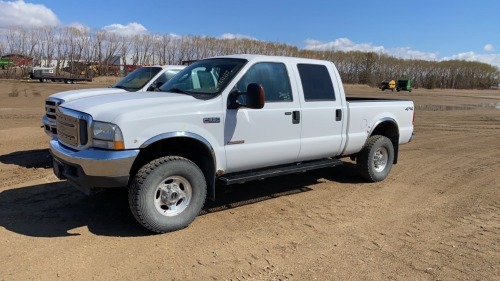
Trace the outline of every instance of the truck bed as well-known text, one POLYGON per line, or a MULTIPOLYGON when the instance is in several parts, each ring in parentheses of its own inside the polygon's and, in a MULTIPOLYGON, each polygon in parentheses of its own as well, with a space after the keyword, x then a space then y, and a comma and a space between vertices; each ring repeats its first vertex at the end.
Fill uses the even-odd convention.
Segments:
POLYGON ((349 102, 375 102, 394 101, 410 101, 407 99, 401 99, 383 98, 374 98, 356 97, 346 97, 346 101, 349 102))
POLYGON ((372 131, 381 122, 388 121, 394 123, 399 130, 399 144, 407 143, 411 140, 413 129, 413 114, 414 106, 412 100, 396 99, 372 98, 350 97, 346 98, 348 111, 347 138, 347 144, 342 155, 349 155, 358 151, 359 147, 363 147, 365 142, 372 131))

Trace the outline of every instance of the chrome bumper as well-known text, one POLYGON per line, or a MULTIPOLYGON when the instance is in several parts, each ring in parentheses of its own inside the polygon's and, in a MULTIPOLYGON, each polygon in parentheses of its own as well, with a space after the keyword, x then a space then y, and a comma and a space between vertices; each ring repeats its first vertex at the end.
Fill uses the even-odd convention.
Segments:
POLYGON ((48 118, 45 114, 42 118, 42 122, 44 130, 47 135, 52 138, 53 137, 57 134, 56 123, 48 118))
POLYGON ((49 144, 49 148, 54 160, 53 167, 55 175, 60 179, 67 179, 76 186, 89 189, 100 188, 126 186, 128 183, 131 168, 140 150, 131 150, 113 151, 94 149, 89 149, 77 151, 64 147, 54 137, 49 144))

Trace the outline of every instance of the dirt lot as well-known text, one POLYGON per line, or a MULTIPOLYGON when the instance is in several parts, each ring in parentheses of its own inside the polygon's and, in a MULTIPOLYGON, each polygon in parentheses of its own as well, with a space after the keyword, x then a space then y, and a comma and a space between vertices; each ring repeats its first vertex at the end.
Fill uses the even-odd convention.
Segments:
POLYGON ((59 83, 0 82, 0 280, 279 280, 500 280, 500 91, 415 90, 411 93, 392 93, 361 86, 347 86, 346 92, 351 96, 402 97, 414 100, 417 111, 415 141, 401 148, 399 162, 384 182, 371 184, 362 182, 351 163, 338 167, 218 189, 218 201, 207 203, 201 215, 185 230, 162 235, 151 235, 137 224, 128 209, 126 193, 118 191, 106 192, 87 197, 66 183, 59 181, 53 176, 47 150, 48 138, 40 128, 45 98, 52 93, 68 89, 108 86, 110 82, 70 85, 59 83))

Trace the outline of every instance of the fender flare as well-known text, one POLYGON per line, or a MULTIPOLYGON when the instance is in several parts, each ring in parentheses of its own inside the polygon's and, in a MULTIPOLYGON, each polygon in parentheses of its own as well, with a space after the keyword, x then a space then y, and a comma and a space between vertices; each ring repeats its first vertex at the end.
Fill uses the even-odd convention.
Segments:
POLYGON ((150 145, 163 140, 182 137, 185 138, 190 138, 195 140, 203 144, 209 153, 212 160, 211 164, 213 169, 210 169, 205 176, 207 180, 207 193, 210 199, 215 200, 215 191, 216 165, 216 157, 215 152, 212 146, 208 140, 201 136, 195 133, 183 131, 173 132, 163 133, 155 136, 151 138, 146 141, 139 147, 141 150, 146 148, 150 145))
POLYGON ((393 164, 397 164, 398 160, 399 148, 399 135, 400 137, 399 130, 399 125, 397 121, 393 118, 389 117, 384 117, 376 122, 369 132, 367 139, 372 136, 374 132, 378 127, 381 124, 386 122, 392 124, 396 130, 395 135, 391 136, 389 136, 385 135, 390 139, 393 144, 394 151, 394 155, 393 164))

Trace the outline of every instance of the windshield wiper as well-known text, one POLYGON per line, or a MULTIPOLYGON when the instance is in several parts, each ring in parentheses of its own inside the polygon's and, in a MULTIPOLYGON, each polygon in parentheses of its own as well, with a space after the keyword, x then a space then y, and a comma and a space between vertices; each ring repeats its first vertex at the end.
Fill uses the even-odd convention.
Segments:
POLYGON ((113 86, 113 88, 128 89, 124 86, 120 85, 117 85, 113 86))

